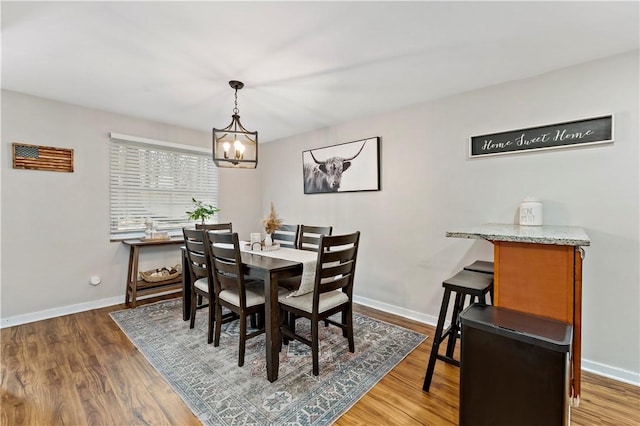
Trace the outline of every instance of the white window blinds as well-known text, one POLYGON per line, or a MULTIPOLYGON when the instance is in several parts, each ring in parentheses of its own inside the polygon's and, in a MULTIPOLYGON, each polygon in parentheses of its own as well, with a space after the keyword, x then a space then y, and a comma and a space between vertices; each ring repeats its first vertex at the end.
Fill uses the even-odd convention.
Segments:
MULTIPOLYGON (((110 151, 110 229, 111 239, 119 239, 144 236, 145 219, 150 217, 156 224, 158 230, 167 231, 171 234, 180 234, 182 228, 194 222, 188 220, 186 211, 191 211, 193 207, 192 198, 217 206, 218 190, 218 170, 211 158, 211 153, 198 148, 112 133, 110 151)), ((217 220, 217 214, 212 221, 217 220)))

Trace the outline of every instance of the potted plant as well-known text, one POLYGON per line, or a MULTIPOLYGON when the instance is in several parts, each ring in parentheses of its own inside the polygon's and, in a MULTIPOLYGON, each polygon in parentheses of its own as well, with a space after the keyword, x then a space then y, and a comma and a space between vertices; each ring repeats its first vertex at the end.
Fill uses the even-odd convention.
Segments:
POLYGON ((221 210, 212 205, 203 203, 204 202, 192 198, 195 208, 193 211, 187 211, 188 217, 191 220, 200 220, 202 224, 217 212, 221 210))

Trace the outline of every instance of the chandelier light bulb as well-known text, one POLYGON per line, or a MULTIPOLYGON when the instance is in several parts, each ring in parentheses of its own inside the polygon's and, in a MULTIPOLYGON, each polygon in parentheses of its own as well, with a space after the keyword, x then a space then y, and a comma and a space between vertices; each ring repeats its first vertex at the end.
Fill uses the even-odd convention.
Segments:
POLYGON ((234 143, 235 155, 235 159, 242 160, 245 147, 239 140, 235 140, 234 143))

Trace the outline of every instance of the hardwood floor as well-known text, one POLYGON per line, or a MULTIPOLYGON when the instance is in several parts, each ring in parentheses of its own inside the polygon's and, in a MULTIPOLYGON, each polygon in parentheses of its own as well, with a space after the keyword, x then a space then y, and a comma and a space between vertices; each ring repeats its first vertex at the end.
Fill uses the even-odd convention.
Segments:
MULTIPOLYGON (((199 425, 198 421, 179 397, 136 349, 107 314, 112 311, 123 309, 124 305, 110 307, 13 327, 1 330, 1 356, 0 383, 1 395, 0 418, 3 425, 199 425)), ((428 339, 379 382, 374 388, 337 421, 335 425, 456 425, 458 420, 458 368, 438 361, 429 394, 421 391, 431 340, 428 339)), ((626 426, 640 426, 640 388, 584 372, 581 405, 572 409, 571 424, 577 426, 607 425, 626 426)), ((432 336, 435 328, 429 326, 358 305, 355 311, 432 336)))

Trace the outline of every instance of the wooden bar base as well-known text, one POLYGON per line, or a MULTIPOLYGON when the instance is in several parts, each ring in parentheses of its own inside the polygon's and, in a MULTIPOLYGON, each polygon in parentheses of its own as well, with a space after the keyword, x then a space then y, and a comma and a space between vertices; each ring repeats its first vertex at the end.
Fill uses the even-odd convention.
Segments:
POLYGON ((590 245, 590 239, 581 227, 569 226, 523 226, 508 224, 486 224, 479 226, 464 228, 446 232, 447 237, 479 239, 487 240, 494 244, 494 305, 563 322, 573 326, 573 336, 571 354, 571 377, 570 394, 572 405, 576 406, 579 402, 581 377, 581 334, 582 312, 582 265, 583 251, 581 247, 590 245))

